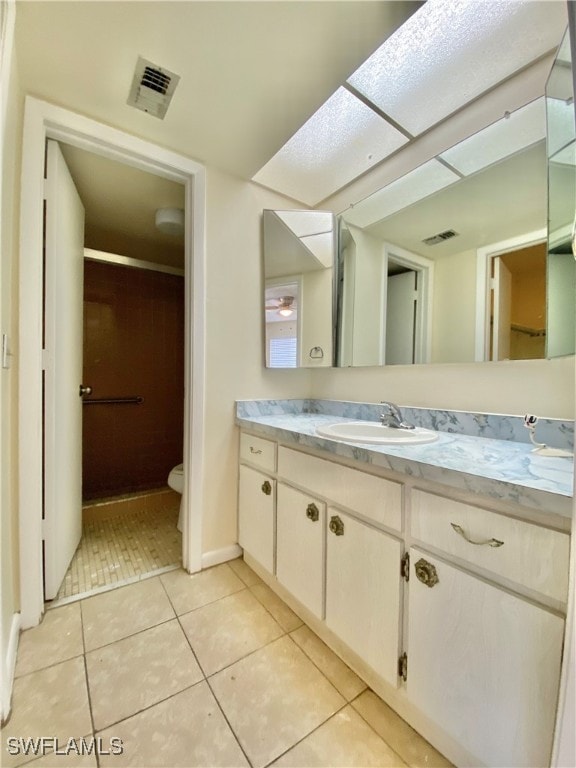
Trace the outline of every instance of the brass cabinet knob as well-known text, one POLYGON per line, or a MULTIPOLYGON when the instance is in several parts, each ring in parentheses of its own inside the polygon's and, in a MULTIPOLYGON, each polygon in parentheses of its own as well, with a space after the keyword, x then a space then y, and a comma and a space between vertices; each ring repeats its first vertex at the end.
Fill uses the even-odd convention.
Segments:
POLYGON ((415 565, 415 570, 418 580, 430 588, 439 582, 439 580, 435 566, 424 559, 420 559, 415 565))
POLYGON ((310 503, 306 509, 306 514, 307 518, 313 522, 317 522, 319 519, 319 511, 317 507, 314 503, 310 503))
POLYGON ((330 521, 329 526, 330 531, 337 536, 344 535, 344 524, 339 516, 333 516, 330 521))
POLYGON ((267 480, 262 484, 261 488, 262 492, 266 495, 271 495, 272 489, 271 483, 267 480))

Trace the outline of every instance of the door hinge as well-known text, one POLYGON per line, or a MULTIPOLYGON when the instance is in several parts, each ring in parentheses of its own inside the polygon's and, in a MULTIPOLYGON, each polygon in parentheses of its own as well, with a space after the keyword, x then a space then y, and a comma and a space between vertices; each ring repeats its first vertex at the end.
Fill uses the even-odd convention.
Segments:
POLYGON ((407 654, 405 651, 400 657, 398 661, 398 676, 401 677, 405 682, 407 679, 407 654))
POLYGON ((401 577, 405 579, 405 581, 409 582, 410 560, 410 556, 407 551, 401 558, 401 567, 400 569, 401 573, 401 577))

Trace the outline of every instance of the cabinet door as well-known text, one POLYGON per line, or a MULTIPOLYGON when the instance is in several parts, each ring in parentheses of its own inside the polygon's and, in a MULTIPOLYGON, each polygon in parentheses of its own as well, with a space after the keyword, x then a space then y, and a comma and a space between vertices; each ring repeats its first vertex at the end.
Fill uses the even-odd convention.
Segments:
POLYGON ((239 505, 239 542, 243 549, 272 574, 274 571, 274 523, 275 481, 262 473, 245 466, 241 465, 240 470, 239 505))
POLYGON ((412 548, 409 588, 409 608, 407 682, 407 695, 419 709, 452 736, 482 764, 490 766, 549 766, 557 697, 564 622, 560 617, 417 550, 412 548), (424 578, 429 565, 434 567, 438 581, 430 587, 418 579, 418 573, 424 578))
POLYGON ((401 579, 400 574, 401 542, 386 534, 360 522, 340 511, 329 507, 328 514, 326 592, 326 623, 345 643, 391 685, 398 686, 397 668, 399 652, 401 579))
POLYGON ((282 483, 278 483, 277 494, 277 552, 276 575, 280 583, 288 589, 302 604, 308 608, 319 618, 323 618, 323 580, 324 562, 323 553, 325 505, 309 495, 296 490, 282 483))

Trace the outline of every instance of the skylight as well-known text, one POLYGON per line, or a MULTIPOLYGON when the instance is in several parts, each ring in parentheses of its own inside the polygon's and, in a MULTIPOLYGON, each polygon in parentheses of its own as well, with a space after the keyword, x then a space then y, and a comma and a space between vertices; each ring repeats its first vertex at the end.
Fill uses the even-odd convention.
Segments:
POLYGON ((559 29, 553 18, 564 11, 560 3, 519 0, 427 0, 423 7, 411 17, 348 79, 348 83, 414 136, 418 135, 543 54, 559 44, 559 29))
POLYGON ((374 193, 362 201, 362 206, 349 208, 344 215, 346 221, 361 228, 366 227, 389 216, 426 197, 460 180, 462 178, 436 160, 432 159, 411 172, 374 193))
POLYGON ((407 141, 406 137, 345 89, 341 87, 299 130, 269 162, 253 177, 255 181, 284 193, 309 205, 314 205, 393 152, 407 141))
MULTIPOLYGON (((559 0, 427 0, 317 111, 252 179, 313 207, 406 145, 413 138, 435 125, 521 69, 558 46, 567 23, 566 4, 559 0)), ((522 128, 524 138, 530 142, 529 128, 522 128)), ((500 126, 504 134, 511 135, 510 126, 500 126)), ((481 159, 482 166, 495 160, 481 159)))
POLYGON ((546 138, 546 124, 545 101, 542 97, 517 110, 442 153, 440 157, 461 173, 468 175, 526 148, 546 138))

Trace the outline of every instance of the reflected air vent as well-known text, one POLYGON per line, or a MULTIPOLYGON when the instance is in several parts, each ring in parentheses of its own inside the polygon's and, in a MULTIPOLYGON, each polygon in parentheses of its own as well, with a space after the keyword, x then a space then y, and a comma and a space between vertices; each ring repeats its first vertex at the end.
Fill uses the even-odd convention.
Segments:
POLYGON ((177 84, 181 80, 179 76, 140 57, 137 62, 136 69, 132 83, 129 97, 127 103, 158 118, 162 119, 165 115, 177 84))
POLYGON ((424 239, 422 242, 427 245, 435 245, 452 238, 460 234, 451 229, 450 230, 446 230, 433 236, 424 239))

